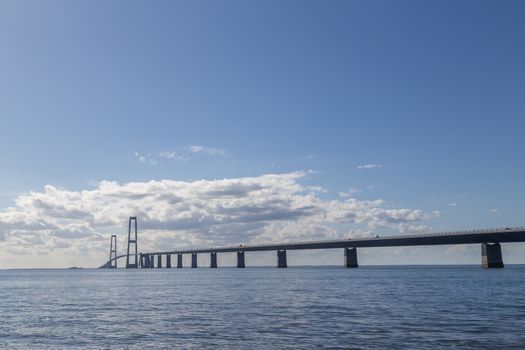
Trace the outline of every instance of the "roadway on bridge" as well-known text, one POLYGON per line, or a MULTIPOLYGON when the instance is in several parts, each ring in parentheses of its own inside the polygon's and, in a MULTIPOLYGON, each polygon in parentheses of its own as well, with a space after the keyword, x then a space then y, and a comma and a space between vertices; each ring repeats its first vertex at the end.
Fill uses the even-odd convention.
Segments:
MULTIPOLYGON (((356 239, 286 243, 254 245, 243 245, 224 247, 216 247, 147 252, 141 254, 148 255, 186 254, 195 253, 210 253, 262 251, 289 250, 324 249, 330 249, 352 247, 358 248, 385 247, 414 246, 467 244, 488 243, 525 242, 525 227, 520 227, 516 228, 504 228, 480 230, 450 232, 415 235, 390 236, 356 239)), ((126 257, 126 254, 118 256, 110 261, 126 257)))
POLYGON ((224 247, 216 247, 193 249, 187 249, 142 253, 155 255, 174 254, 205 253, 217 252, 258 251, 289 250, 322 249, 329 249, 351 247, 369 248, 374 247, 412 246, 465 244, 488 243, 525 242, 525 227, 518 228, 509 228, 466 231, 413 235, 376 237, 371 238, 302 242, 255 245, 243 245, 224 247))

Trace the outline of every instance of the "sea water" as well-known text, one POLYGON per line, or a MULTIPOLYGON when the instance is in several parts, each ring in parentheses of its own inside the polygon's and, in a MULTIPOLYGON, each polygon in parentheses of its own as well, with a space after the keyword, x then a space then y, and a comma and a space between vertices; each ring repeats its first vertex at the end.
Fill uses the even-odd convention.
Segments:
POLYGON ((248 268, 244 269, 229 268, 105 270, 0 270, 0 348, 27 349, 109 349, 143 348, 226 349, 315 349, 319 348, 364 349, 525 349, 525 266, 515 266, 498 269, 482 269, 477 266, 425 266, 341 268, 335 267, 248 268))

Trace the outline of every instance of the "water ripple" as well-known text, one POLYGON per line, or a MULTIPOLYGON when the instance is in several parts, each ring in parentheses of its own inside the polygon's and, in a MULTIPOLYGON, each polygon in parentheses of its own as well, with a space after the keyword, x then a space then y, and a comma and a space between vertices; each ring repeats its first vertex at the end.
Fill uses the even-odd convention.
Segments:
POLYGON ((116 270, 22 270, 0 271, 0 347, 17 349, 40 348, 140 349, 145 347, 197 349, 214 348, 247 349, 298 348, 363 349, 508 349, 525 348, 525 336, 522 331, 525 327, 525 267, 512 267, 494 271, 483 270, 477 267, 414 267, 345 269, 337 267, 276 269, 272 268, 226 269, 116 270))

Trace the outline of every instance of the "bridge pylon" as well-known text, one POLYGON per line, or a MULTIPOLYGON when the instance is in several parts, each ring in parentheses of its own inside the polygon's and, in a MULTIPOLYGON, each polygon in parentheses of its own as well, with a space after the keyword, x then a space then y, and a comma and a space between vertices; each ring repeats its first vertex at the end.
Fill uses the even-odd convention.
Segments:
POLYGON ((109 259, 108 263, 107 268, 117 268, 117 260, 116 245, 117 247, 116 240, 116 235, 113 234, 111 237, 110 248, 110 252, 109 259))
POLYGON ((128 233, 128 240, 127 249, 126 264, 126 268, 138 268, 137 243, 137 220, 136 216, 129 216, 128 233))

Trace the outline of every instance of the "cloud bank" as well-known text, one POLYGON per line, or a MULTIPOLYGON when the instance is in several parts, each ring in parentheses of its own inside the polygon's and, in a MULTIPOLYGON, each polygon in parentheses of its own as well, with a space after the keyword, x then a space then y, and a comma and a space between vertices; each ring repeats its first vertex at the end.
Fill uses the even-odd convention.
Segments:
POLYGON ((330 200, 319 197, 324 193, 318 186, 304 186, 299 182, 307 175, 303 172, 271 174, 253 177, 217 180, 182 181, 166 180, 120 184, 112 181, 102 181, 94 188, 77 192, 47 185, 42 192, 30 192, 18 196, 13 206, 0 211, 0 244, 11 254, 49 254, 58 250, 75 254, 82 250, 106 255, 110 233, 117 233, 123 243, 127 227, 127 217, 137 215, 139 225, 139 250, 168 249, 189 246, 199 246, 321 239, 335 239, 387 227, 403 232, 422 228, 426 219, 436 214, 426 214, 420 210, 403 208, 396 209, 386 208, 383 200, 360 200, 353 198, 330 200))

